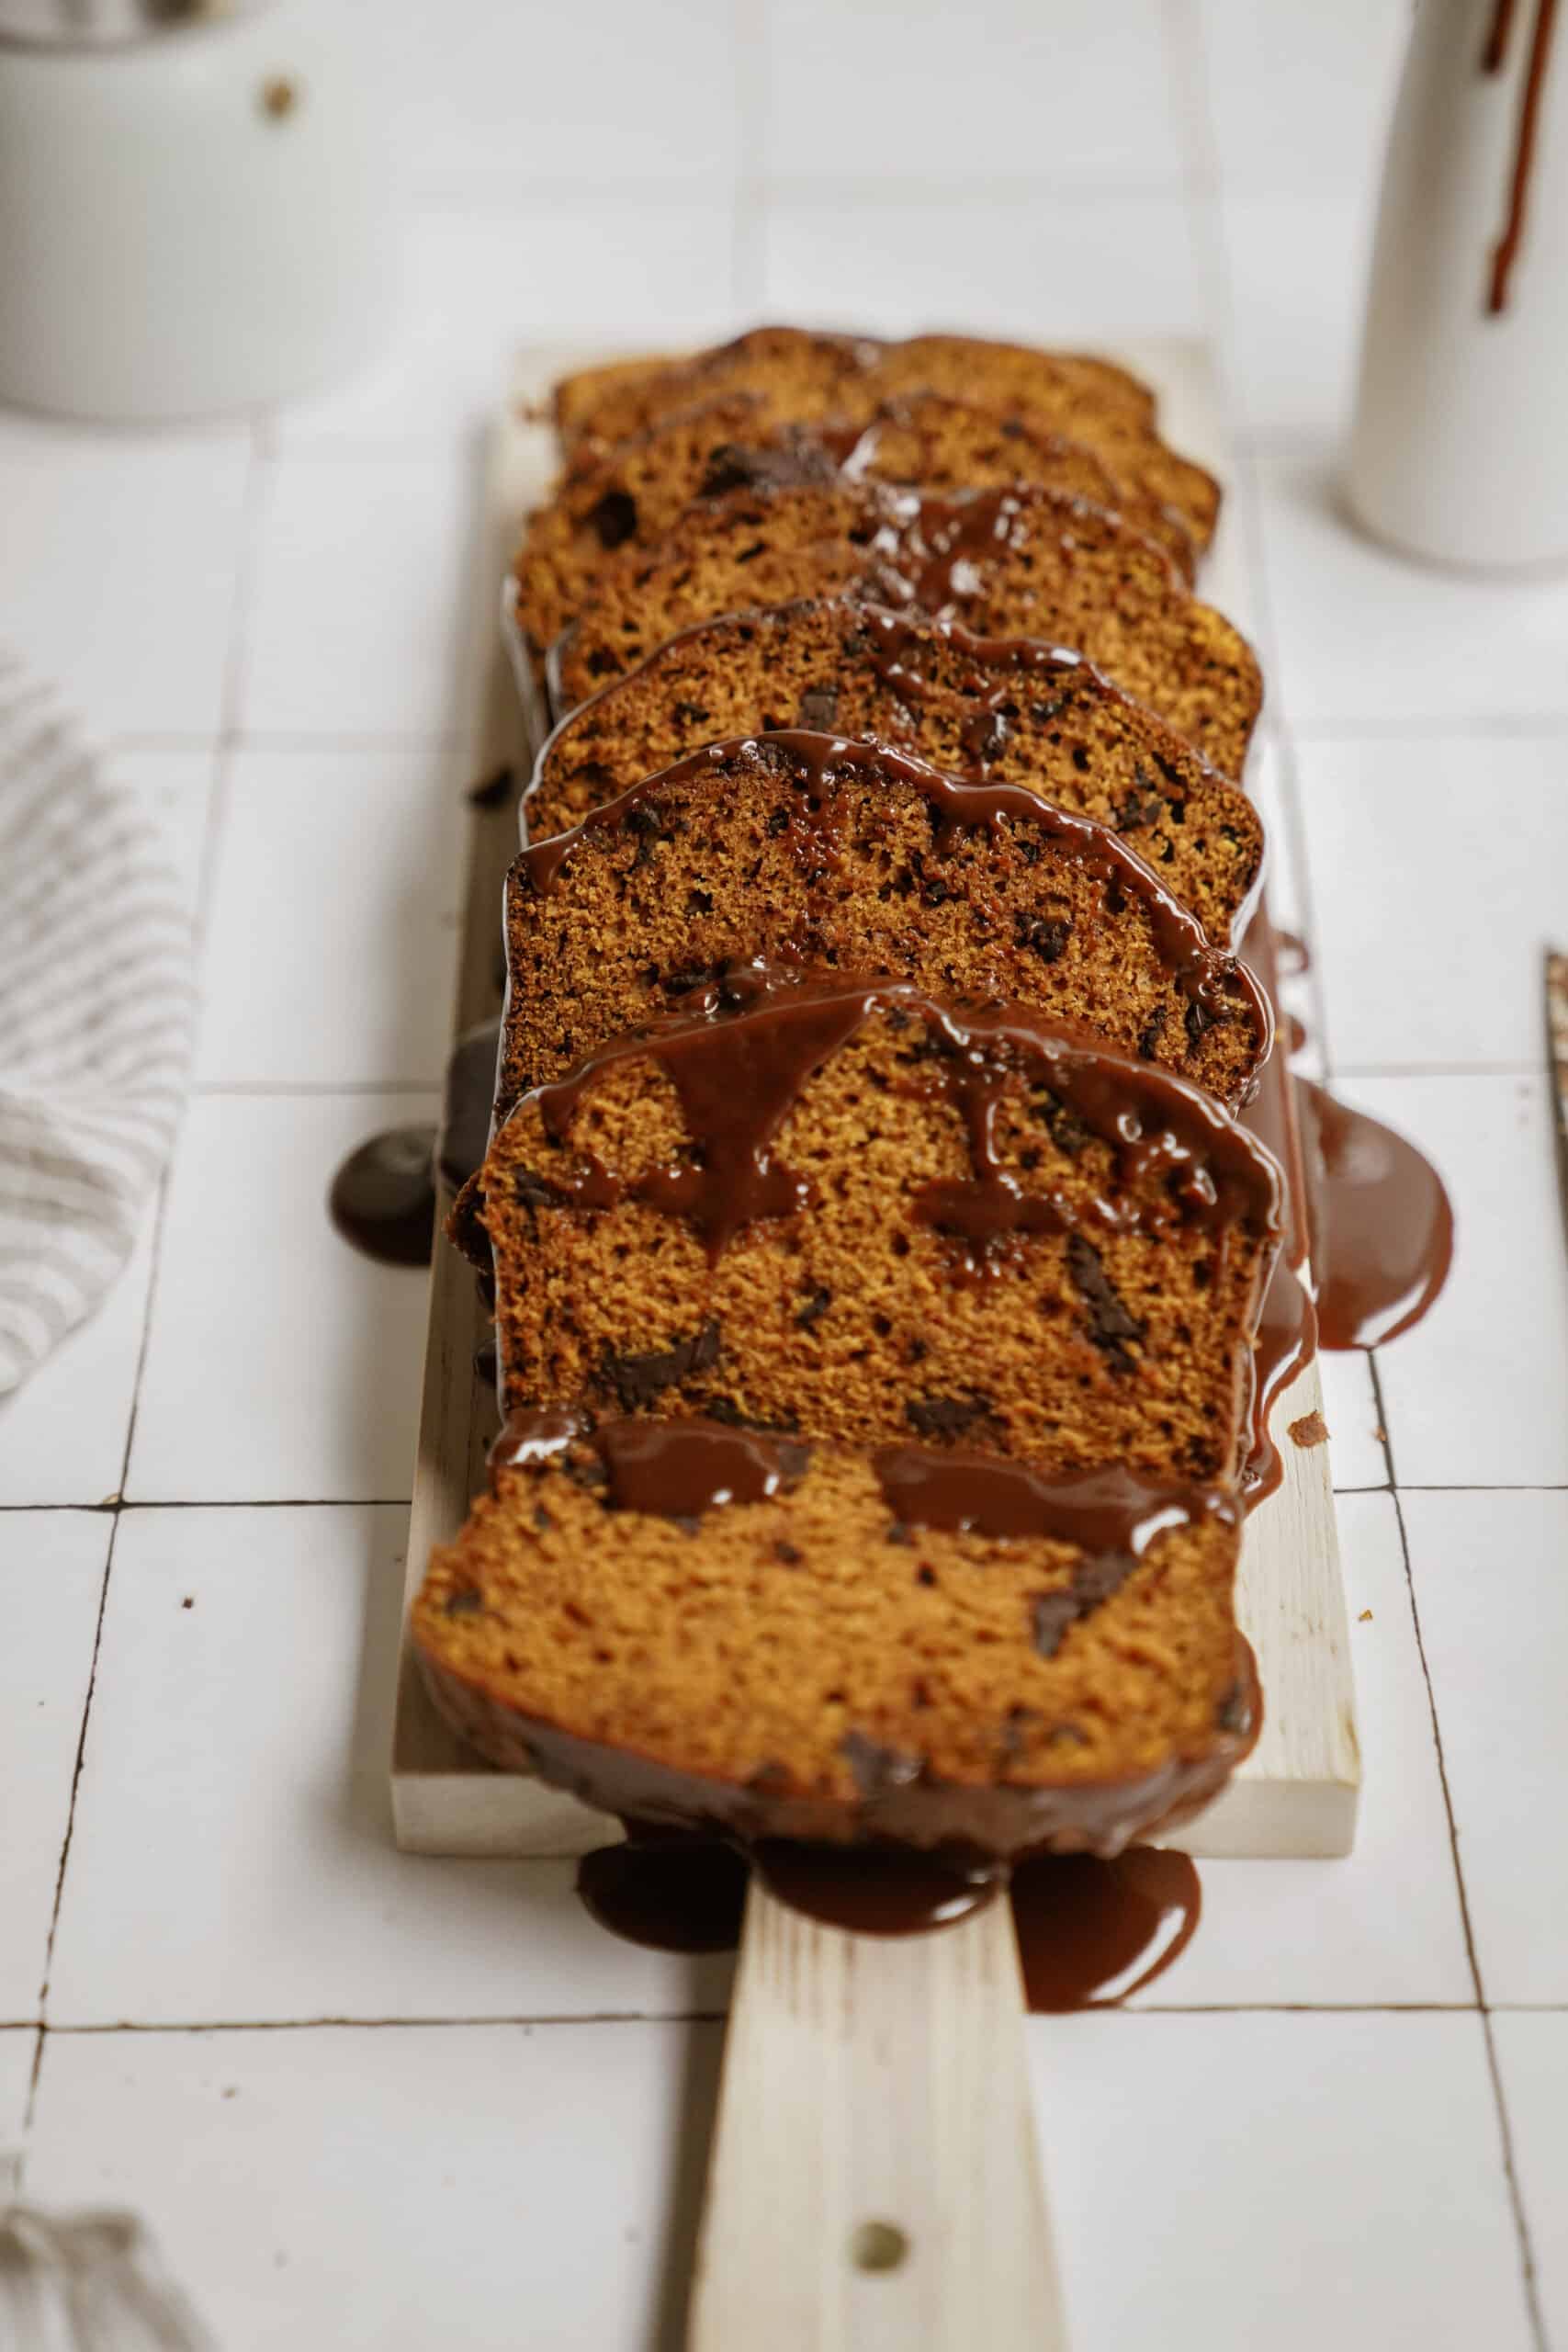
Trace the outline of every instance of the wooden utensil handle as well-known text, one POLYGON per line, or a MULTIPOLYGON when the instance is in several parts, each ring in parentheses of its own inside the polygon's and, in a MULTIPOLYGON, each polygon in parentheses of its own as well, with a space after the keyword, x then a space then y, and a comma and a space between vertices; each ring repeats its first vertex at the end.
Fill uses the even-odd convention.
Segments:
POLYGON ((691 2352, 1066 2352, 1066 2342, 1029 2092, 1021 1979, 1010 1909, 1000 1899, 961 1924, 925 1935, 880 1939, 825 1928, 784 1907, 753 1879, 731 2014, 688 2335, 691 2352))

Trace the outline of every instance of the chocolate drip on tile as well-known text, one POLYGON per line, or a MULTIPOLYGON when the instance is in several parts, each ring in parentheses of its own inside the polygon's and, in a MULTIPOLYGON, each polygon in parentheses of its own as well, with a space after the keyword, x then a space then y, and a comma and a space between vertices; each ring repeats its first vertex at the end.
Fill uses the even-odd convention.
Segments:
POLYGON ((1453 1251, 1453 1212, 1438 1171, 1416 1147, 1372 1117, 1342 1105, 1316 1083, 1297 1080, 1306 1172, 1306 1198, 1317 1281, 1317 1314, 1322 1344, 1332 1349, 1376 1346, 1398 1337, 1427 1313, 1445 1283, 1453 1251))
POLYGON ((1179 1958, 1196 1933, 1201 1913, 1201 1889, 1196 1867, 1186 1854, 1144 1846, 1108 1860, 1089 1855, 1040 1856, 1015 1867, 1010 1893, 1027 2006, 1034 2013, 1056 2013, 1116 2005, 1146 1987, 1179 1958))
MULTIPOLYGON (((1283 1171, 1284 1245, 1265 1297, 1255 1351, 1252 1447, 1243 1479, 1248 1510, 1279 1489, 1284 1466, 1267 1428, 1273 1401, 1320 1346, 1335 1351, 1385 1343, 1409 1329, 1429 1310, 1446 1282, 1453 1250, 1453 1216, 1441 1178, 1417 1148, 1368 1115, 1340 1103, 1324 1088, 1290 1073, 1278 1056, 1265 1067, 1256 1098, 1241 1114, 1241 1122, 1272 1154, 1283 1171)), ((1294 972, 1309 968, 1308 950, 1292 933, 1271 933, 1266 916, 1258 915, 1246 935, 1244 949, 1271 996, 1277 994, 1281 951, 1294 972)))
POLYGON ((750 1850, 724 1840, 651 1830, 633 1820, 625 1844, 600 1849, 578 1864, 578 1895, 597 1923, 626 1940, 684 1955, 732 1951, 739 1944, 748 1880, 754 1867, 776 1899, 818 1922, 848 1932, 884 1937, 938 1931, 971 1917, 1000 1896, 1010 1903, 1028 2008, 1038 2014, 1116 2006, 1165 1973, 1188 1947, 1201 1924, 1202 1890, 1195 1864, 1179 1851, 1138 1845, 1110 1860, 1086 1854, 1040 1855, 1006 1866, 880 1847, 809 1845, 766 1838, 750 1850))
POLYGON ((1221 1233, 1241 1216, 1275 1227, 1278 1184, 1273 1169, 1217 1105, 1197 1090, 1148 1064, 1122 1061, 1010 1008, 952 1012, 924 998, 908 984, 836 980, 775 986, 753 973, 739 1015, 705 997, 697 1010, 678 1012, 597 1050, 568 1076, 532 1094, 547 1136, 566 1144, 579 1107, 604 1072, 624 1058, 651 1057, 666 1070, 681 1103, 689 1140, 674 1161, 627 1180, 577 1146, 577 1173, 527 1178, 541 1204, 604 1210, 634 1197, 696 1227, 715 1260, 744 1225, 808 1209, 812 1186, 776 1155, 776 1136, 811 1077, 869 1019, 885 1012, 919 1025, 908 1057, 908 1091, 950 1102, 964 1124, 974 1172, 969 1182, 926 1186, 916 1213, 954 1238, 976 1270, 1012 1233, 1074 1229, 1087 1218, 1102 1234, 1195 1226, 1221 1233), (1119 1187, 1147 1186, 1150 1197, 1116 1203, 1102 1194, 1083 1209, 1049 1184, 1027 1192, 999 1165, 995 1140, 998 1111, 1021 1080, 1044 1093, 1113 1153, 1119 1187))
POLYGON ((358 1250, 382 1263, 403 1266, 428 1265, 433 1250, 436 1204, 433 1168, 436 1131, 427 1124, 389 1130, 370 1137, 347 1156, 334 1175, 329 1193, 329 1213, 338 1232, 358 1250))
POLYGON ((733 1951, 739 1941, 750 1867, 742 1850, 722 1840, 650 1830, 630 1820, 626 1842, 597 1849, 579 1860, 575 1892, 592 1919, 624 1940, 676 1954, 704 1954, 733 1951))
POLYGON ((380 1262, 401 1265, 428 1265, 432 1257, 437 1212, 436 1172, 456 1193, 481 1164, 488 1145, 500 1031, 499 1021, 468 1031, 453 1048, 446 1069, 440 1125, 421 1124, 383 1131, 356 1148, 337 1170, 329 1194, 329 1212, 337 1229, 354 1247, 380 1262))
MULTIPOLYGON (((1520 92, 1504 224, 1492 255, 1486 295, 1486 313, 1499 316, 1507 307, 1512 275, 1523 242, 1539 133, 1540 116, 1555 27, 1557 0, 1538 0, 1520 92)), ((1481 60, 1483 74, 1496 75, 1506 62, 1516 10, 1515 0, 1497 0, 1481 60)))

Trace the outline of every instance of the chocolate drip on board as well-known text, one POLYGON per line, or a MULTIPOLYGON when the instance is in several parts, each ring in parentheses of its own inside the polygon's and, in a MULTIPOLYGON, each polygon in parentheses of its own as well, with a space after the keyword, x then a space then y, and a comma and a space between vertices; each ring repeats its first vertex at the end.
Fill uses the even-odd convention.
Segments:
MULTIPOLYGON (((1539 120, 1555 27, 1557 0, 1538 0, 1519 99, 1504 226, 1493 252, 1486 297, 1486 313, 1499 316, 1507 307, 1511 277, 1523 242, 1539 130, 1539 120)), ((1517 0, 1497 0, 1481 60, 1481 70, 1489 76, 1500 73, 1507 58, 1517 0)))

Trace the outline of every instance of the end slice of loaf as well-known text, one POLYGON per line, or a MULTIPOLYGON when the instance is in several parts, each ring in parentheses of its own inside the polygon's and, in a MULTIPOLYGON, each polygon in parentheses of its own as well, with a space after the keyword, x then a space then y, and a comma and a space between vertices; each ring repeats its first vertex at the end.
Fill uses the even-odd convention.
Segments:
POLYGON ((916 389, 947 393, 1031 428, 1064 433, 1095 449, 1117 475, 1135 482, 1181 522, 1200 548, 1209 545, 1217 518, 1220 491, 1212 475, 1166 447, 1155 425, 1155 401, 1147 387, 1111 362, 960 335, 930 334, 896 344, 773 326, 640 378, 623 368, 617 379, 594 389, 570 378, 557 392, 557 417, 564 436, 609 445, 701 400, 739 390, 756 395, 774 421, 864 423, 886 400, 916 389))
POLYGON ((930 388, 948 390, 957 370, 967 376, 959 396, 976 397, 975 389, 1028 390, 1035 401, 1114 411, 1152 424, 1156 408, 1151 390, 1128 371, 1102 360, 950 334, 926 334, 901 344, 870 336, 770 324, 692 355, 621 360, 574 372, 556 384, 553 405, 556 425, 565 446, 619 440, 695 399, 744 389, 798 415, 848 415, 872 386, 925 389, 921 365, 948 380, 930 388))
POLYGON ((1105 1053, 1021 1007, 961 1009, 905 984, 844 978, 702 1003, 604 1046, 523 1100, 498 1129, 477 1183, 477 1206, 492 1253, 503 1407, 575 1403, 665 1417, 692 1414, 871 1445, 932 1439, 976 1446, 1067 1473, 1116 1462, 1143 1475, 1186 1482, 1234 1476, 1246 1430, 1259 1302, 1279 1247, 1279 1175, 1272 1159, 1211 1098, 1165 1071, 1105 1053))
POLYGON ((1091 450, 1057 434, 1029 431, 954 398, 915 392, 877 410, 868 422, 846 427, 777 423, 755 395, 738 393, 682 411, 605 451, 573 463, 549 500, 529 517, 514 568, 518 619, 536 652, 542 654, 575 614, 605 566, 624 548, 651 549, 693 501, 771 482, 865 481, 934 490, 1003 487, 1021 481, 1040 482, 1115 510, 1164 546, 1184 579, 1190 582, 1194 566, 1192 541, 1158 503, 1111 471, 1091 450))
POLYGON ((568 834, 535 843, 513 865, 504 901, 509 988, 500 1075, 503 1101, 551 1078, 581 1055, 760 959, 795 968, 884 974, 969 997, 1031 1003, 1193 1080, 1232 1105, 1246 1101, 1271 1040, 1267 1001, 1249 971, 1210 944, 1201 925, 1114 832, 1016 787, 966 785, 879 747, 800 732, 715 745, 632 788, 568 834))
POLYGON ((740 490, 691 507, 652 549, 626 548, 612 558, 550 657, 551 699, 562 713, 637 665, 672 636, 711 616, 824 594, 845 594, 924 617, 955 621, 980 637, 1043 640, 1077 650, 1232 777, 1240 775, 1263 692, 1253 650, 1221 614, 1190 597, 1161 548, 1106 510, 1040 485, 937 494, 840 481, 740 490))
POLYGON ((953 623, 926 623, 844 598, 818 598, 703 623, 670 640, 637 670, 602 689, 559 725, 542 750, 524 812, 533 840, 569 828, 596 805, 713 740, 800 727, 876 740, 908 750, 947 772, 980 781, 1014 784, 1117 830, 1223 944, 1236 927, 1262 868, 1263 830, 1250 800, 1168 727, 1076 654, 1029 640, 976 639, 953 623))
POLYGON ((412 1630, 437 1706, 499 1767, 534 1772, 608 1811, 756 1841, 776 1837, 956 1848, 1000 1860, 1044 1847, 1110 1853, 1207 1802, 1256 1736, 1257 1693, 1238 1656, 1230 1600, 1239 1536, 1235 1503, 1226 1491, 1162 1486, 1113 1471, 1058 1483, 989 1459, 902 1446, 873 1453, 760 1437, 706 1421, 659 1425, 560 1411, 514 1419, 495 1452, 491 1487, 454 1544, 436 1552, 412 1612, 412 1630))

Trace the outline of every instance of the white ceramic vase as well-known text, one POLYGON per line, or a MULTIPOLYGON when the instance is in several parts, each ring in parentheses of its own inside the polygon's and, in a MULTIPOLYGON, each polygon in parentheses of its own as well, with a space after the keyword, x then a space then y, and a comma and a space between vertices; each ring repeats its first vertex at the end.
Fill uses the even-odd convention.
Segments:
POLYGON ((1540 75, 1523 228, 1502 309, 1491 308, 1495 254, 1507 220, 1540 0, 1516 0, 1501 63, 1489 72, 1483 62, 1500 19, 1497 0, 1420 0, 1386 158, 1346 485, 1352 510, 1371 533, 1423 559, 1462 565, 1514 568, 1568 560, 1568 435, 1562 426, 1562 386, 1568 372, 1568 26, 1558 25, 1540 75))
POLYGON ((136 37, 86 43, 6 33, 0 8, 0 400, 55 413, 122 422, 197 416, 271 400, 326 379, 367 354, 389 319, 399 277, 389 121, 376 84, 373 28, 359 17, 357 37, 342 0, 243 1, 232 9, 154 24, 136 37))

